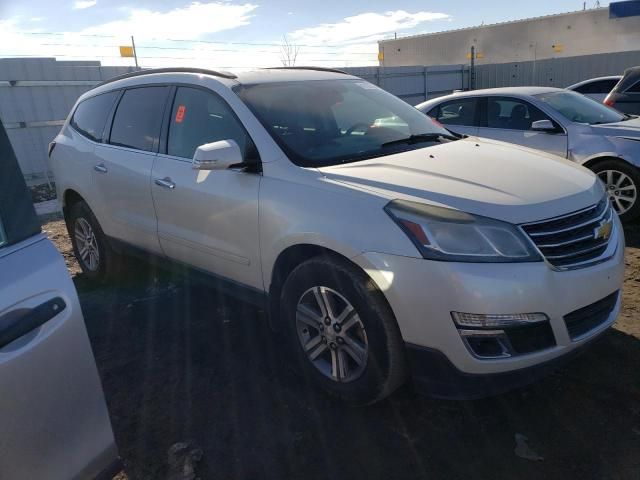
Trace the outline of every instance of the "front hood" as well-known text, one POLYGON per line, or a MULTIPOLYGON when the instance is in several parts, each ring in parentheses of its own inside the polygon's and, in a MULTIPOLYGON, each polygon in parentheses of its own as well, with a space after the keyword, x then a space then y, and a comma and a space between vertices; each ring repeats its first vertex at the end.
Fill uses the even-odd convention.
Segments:
POLYGON ((404 199, 448 207, 513 223, 521 223, 549 218, 584 208, 598 202, 603 194, 603 186, 591 172, 569 161, 537 151, 487 139, 467 138, 467 139, 353 163, 319 168, 327 179, 355 189, 364 190, 389 199, 404 199))
POLYGON ((640 117, 628 120, 614 123, 597 125, 592 125, 591 128, 593 133, 599 135, 622 137, 640 140, 640 117))

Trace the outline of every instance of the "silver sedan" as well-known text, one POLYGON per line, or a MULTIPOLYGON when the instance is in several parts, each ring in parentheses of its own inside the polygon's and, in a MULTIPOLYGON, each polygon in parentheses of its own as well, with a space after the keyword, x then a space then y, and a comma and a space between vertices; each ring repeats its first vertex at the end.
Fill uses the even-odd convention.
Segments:
POLYGON ((640 202, 638 195, 640 188, 640 119, 634 116, 621 113, 575 92, 555 88, 541 87, 511 87, 461 92, 427 101, 415 107, 456 133, 495 139, 545 151, 574 161, 594 171, 605 184, 613 205, 624 222, 629 222, 640 217, 640 202))

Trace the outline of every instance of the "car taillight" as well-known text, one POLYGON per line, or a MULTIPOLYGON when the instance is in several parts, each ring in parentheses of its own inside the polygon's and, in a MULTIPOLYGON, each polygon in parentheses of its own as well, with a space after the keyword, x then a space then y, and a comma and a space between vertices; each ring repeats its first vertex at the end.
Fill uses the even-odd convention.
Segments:
POLYGON ((611 96, 612 95, 608 95, 603 102, 606 105, 610 107, 613 107, 615 104, 615 102, 611 96))

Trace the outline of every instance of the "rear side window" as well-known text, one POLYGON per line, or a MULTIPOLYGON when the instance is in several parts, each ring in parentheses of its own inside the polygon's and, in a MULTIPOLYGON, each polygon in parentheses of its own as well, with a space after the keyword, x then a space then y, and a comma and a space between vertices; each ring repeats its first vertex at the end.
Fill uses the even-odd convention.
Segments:
POLYGON ((461 98, 463 99, 449 101, 440 105, 437 112, 437 116, 432 116, 433 109, 429 114, 432 118, 436 118, 441 124, 448 125, 471 126, 476 126, 476 99, 472 98, 461 98))
POLYGON ((619 80, 615 79, 609 79, 607 80, 601 80, 588 83, 574 89, 574 91, 584 94, 606 94, 610 92, 615 86, 619 80))
POLYGON ((174 101, 169 129, 167 151, 169 155, 191 159, 197 147, 201 145, 218 141, 231 139, 237 142, 246 160, 252 144, 246 132, 227 104, 215 94, 199 89, 179 86, 174 101))
POLYGON ((73 128, 86 137, 94 141, 101 142, 106 121, 115 100, 119 92, 115 91, 91 97, 81 102, 76 109, 71 120, 71 124, 73 128))
POLYGON ((164 86, 160 87, 143 87, 126 90, 119 103, 114 117, 109 144, 147 151, 153 151, 159 140, 162 119, 168 88, 164 86))
POLYGON ((640 93, 640 81, 638 81, 628 89, 627 88, 627 92, 632 93, 640 93))

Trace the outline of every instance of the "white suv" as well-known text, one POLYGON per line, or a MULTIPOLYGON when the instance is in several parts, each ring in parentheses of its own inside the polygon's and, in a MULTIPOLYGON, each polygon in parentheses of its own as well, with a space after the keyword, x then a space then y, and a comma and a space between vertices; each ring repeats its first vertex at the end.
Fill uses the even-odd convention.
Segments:
POLYGON ((492 394, 531 381, 574 353, 613 323, 620 309, 624 248, 623 231, 599 180, 589 171, 557 157, 495 141, 457 137, 404 102, 369 83, 338 71, 310 68, 260 70, 239 75, 192 69, 145 70, 106 82, 81 97, 50 149, 51 164, 76 255, 87 277, 103 277, 130 247, 183 264, 256 294, 257 301, 266 302, 272 327, 286 338, 300 368, 333 394, 356 403, 371 403, 388 395, 412 374, 415 384, 432 395, 455 398, 492 394))

